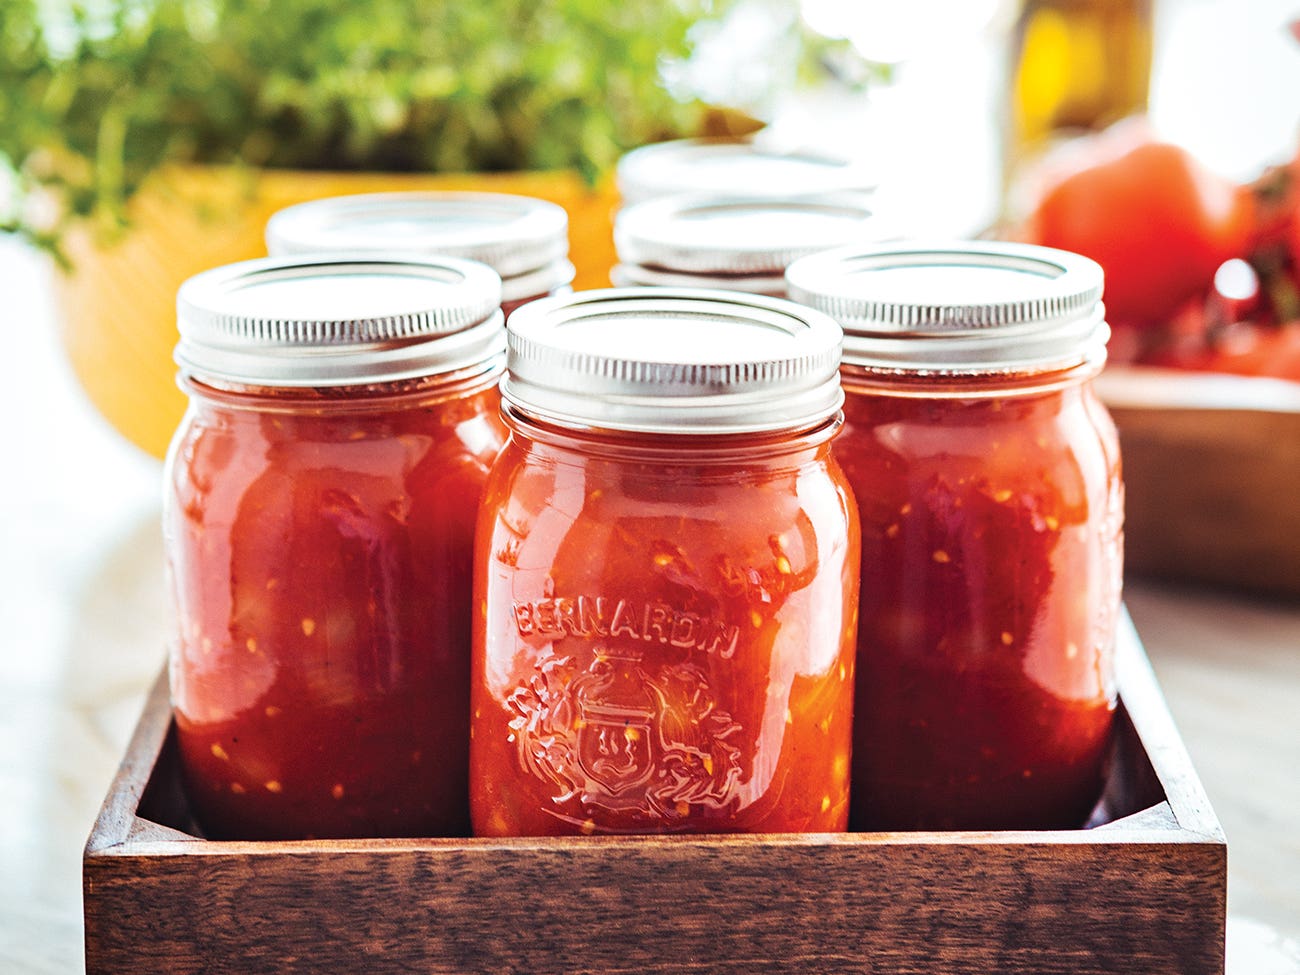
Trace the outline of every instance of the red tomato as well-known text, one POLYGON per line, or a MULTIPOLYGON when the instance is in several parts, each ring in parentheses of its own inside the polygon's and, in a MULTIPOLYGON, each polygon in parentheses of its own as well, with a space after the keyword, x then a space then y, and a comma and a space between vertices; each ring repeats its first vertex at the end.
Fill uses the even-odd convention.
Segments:
POLYGON ((1229 258, 1246 255, 1253 231, 1255 205, 1251 191, 1215 175, 1179 146, 1155 141, 1131 128, 1094 138, 1085 148, 1083 165, 1051 182, 1031 216, 1028 231, 1036 242, 1081 253, 1100 262, 1106 274, 1105 301, 1112 322, 1146 324, 1164 321, 1185 301, 1208 288, 1217 267, 1229 258))

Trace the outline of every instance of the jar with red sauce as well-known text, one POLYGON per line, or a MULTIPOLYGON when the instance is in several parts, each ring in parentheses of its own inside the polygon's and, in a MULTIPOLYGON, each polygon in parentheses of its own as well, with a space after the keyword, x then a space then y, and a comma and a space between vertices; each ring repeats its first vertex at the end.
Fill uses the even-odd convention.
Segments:
POLYGON ((852 495, 829 447, 840 423, 839 327, 825 315, 781 300, 723 292, 617 288, 538 301, 510 316, 503 411, 512 436, 490 474, 477 533, 470 796, 474 833, 484 835, 843 830, 847 824, 859 533, 852 495))
POLYGON ((844 327, 845 426, 834 447, 858 497, 862 534, 852 822, 855 829, 1077 828, 1086 822, 1101 793, 1116 702, 1113 655, 1121 588, 1123 492, 1115 427, 1091 386, 1106 357, 1101 268, 1086 258, 1056 250, 999 242, 953 242, 842 248, 802 259, 787 270, 792 296, 833 315, 844 327))
POLYGON ((499 276, 483 264, 455 259, 315 258, 258 259, 207 271, 185 282, 178 294, 180 377, 191 404, 169 450, 164 518, 166 561, 175 619, 170 651, 171 692, 184 784, 198 824, 211 837, 259 839, 465 834, 468 830, 467 767, 473 522, 488 470, 505 440, 496 387, 505 362, 499 276))
POLYGON ((615 219, 614 236, 619 262, 610 272, 614 286, 647 286, 717 288, 786 297, 785 268, 797 258, 841 244, 877 241, 896 236, 878 214, 870 194, 849 191, 800 196, 689 194, 649 199, 621 209, 615 219))
POLYGON ((290 206, 272 215, 266 227, 267 249, 273 257, 323 252, 355 254, 410 253, 473 259, 491 266, 502 278, 502 309, 506 314, 527 301, 569 290, 576 271, 569 259, 568 218, 565 209, 548 201, 514 194, 454 191, 438 192, 408 191, 327 197, 290 206))

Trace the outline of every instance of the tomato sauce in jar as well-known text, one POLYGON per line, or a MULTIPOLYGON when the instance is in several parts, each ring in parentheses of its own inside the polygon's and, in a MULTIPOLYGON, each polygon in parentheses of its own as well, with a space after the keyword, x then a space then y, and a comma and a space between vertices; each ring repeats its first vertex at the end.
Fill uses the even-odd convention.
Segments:
POLYGON ((851 492, 830 451, 842 398, 837 376, 840 330, 827 316, 783 301, 721 292, 629 289, 588 292, 534 303, 510 316, 508 373, 501 387, 511 439, 492 470, 478 524, 470 769, 471 819, 478 835, 844 830, 847 823, 859 532, 851 492))
POLYGON ((861 591, 854 752, 853 826, 858 829, 1077 828, 1086 821, 1101 793, 1116 702, 1113 655, 1122 573, 1122 484, 1116 430, 1090 383, 1104 362, 1107 329, 1103 317, 1101 268, 1079 255, 1015 244, 962 242, 838 249, 798 261, 787 271, 793 297, 834 314, 844 327, 845 427, 834 448, 858 498, 862 527, 861 591))
POLYGON ((505 361, 498 275, 482 264, 450 259, 429 261, 314 257, 250 261, 204 272, 182 285, 178 298, 181 381, 192 403, 169 451, 164 522, 168 573, 176 624, 170 650, 172 700, 185 787, 198 824, 211 837, 259 839, 462 834, 467 832, 467 762, 473 524, 487 471, 505 440, 496 386, 505 361))
POLYGON ((265 230, 268 250, 273 257, 315 253, 368 254, 397 252, 456 257, 479 261, 493 268, 501 276, 502 309, 505 314, 536 298, 569 291, 576 271, 569 259, 568 216, 564 208, 545 200, 513 194, 458 191, 430 192, 408 191, 324 197, 287 207, 272 215, 265 230))

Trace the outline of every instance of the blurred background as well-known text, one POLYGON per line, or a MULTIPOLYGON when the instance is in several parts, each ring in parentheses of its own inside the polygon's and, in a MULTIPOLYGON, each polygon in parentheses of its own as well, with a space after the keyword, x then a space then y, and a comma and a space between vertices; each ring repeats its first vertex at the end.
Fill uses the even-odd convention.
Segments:
MULTIPOLYGON (((1148 141, 1177 146, 1179 165, 1154 174, 1159 185, 1195 185, 1180 210, 1205 209, 1208 264, 1156 317, 1117 322, 1116 368, 1106 395, 1120 423, 1129 475, 1131 565, 1125 597, 1230 843, 1229 970, 1236 975, 1300 972, 1300 530, 1300 356, 1296 272, 1300 243, 1300 4, 1286 0, 623 0, 476 0, 475 4, 376 0, 346 4, 256 0, 0 0, 0 315, 10 347, 3 396, 7 460, 0 478, 0 972, 64 972, 81 970, 80 849, 166 651, 159 515, 163 451, 184 406, 171 368, 176 284, 201 268, 263 253, 261 229, 270 212, 303 198, 388 188, 485 188, 543 196, 567 207, 579 288, 608 284, 619 158, 636 147, 665 139, 749 135, 771 149, 861 161, 874 176, 876 205, 911 236, 996 234, 1043 240, 1042 200, 1069 175, 1104 165, 1148 141), (1225 245, 1220 197, 1250 209, 1252 228, 1225 245), (1246 265, 1244 286, 1215 276, 1232 259, 1246 265)), ((1101 249, 1149 224, 1126 201, 1084 196, 1080 206, 1105 225, 1101 249)), ((1158 261, 1114 270, 1151 285, 1163 272, 1158 261)))

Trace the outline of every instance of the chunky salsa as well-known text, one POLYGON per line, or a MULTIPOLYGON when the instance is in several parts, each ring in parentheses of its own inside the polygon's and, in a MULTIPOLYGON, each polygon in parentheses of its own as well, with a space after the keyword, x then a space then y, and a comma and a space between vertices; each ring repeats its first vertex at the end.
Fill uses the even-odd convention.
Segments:
POLYGON ((826 441, 835 423, 792 448, 761 436, 685 446, 652 437, 582 437, 512 419, 513 437, 492 472, 479 521, 470 794, 474 831, 481 835, 844 830, 848 820, 857 538, 851 495, 826 441))
POLYGON ((845 367, 846 425, 834 448, 858 498, 862 522, 861 597, 855 719, 853 821, 855 829, 1080 827, 1100 795, 1116 698, 1111 659, 1121 575, 1122 490, 1115 428, 1088 384, 1068 381, 955 379, 936 384, 917 379, 869 383, 861 371, 845 367))
POLYGON ((191 382, 192 416, 173 448, 166 520, 170 576, 178 617, 171 676, 178 740, 189 798, 202 828, 214 837, 279 838, 464 834, 468 828, 466 794, 472 540, 474 518, 487 470, 504 440, 496 389, 480 381, 472 388, 298 392, 223 392, 191 382))

